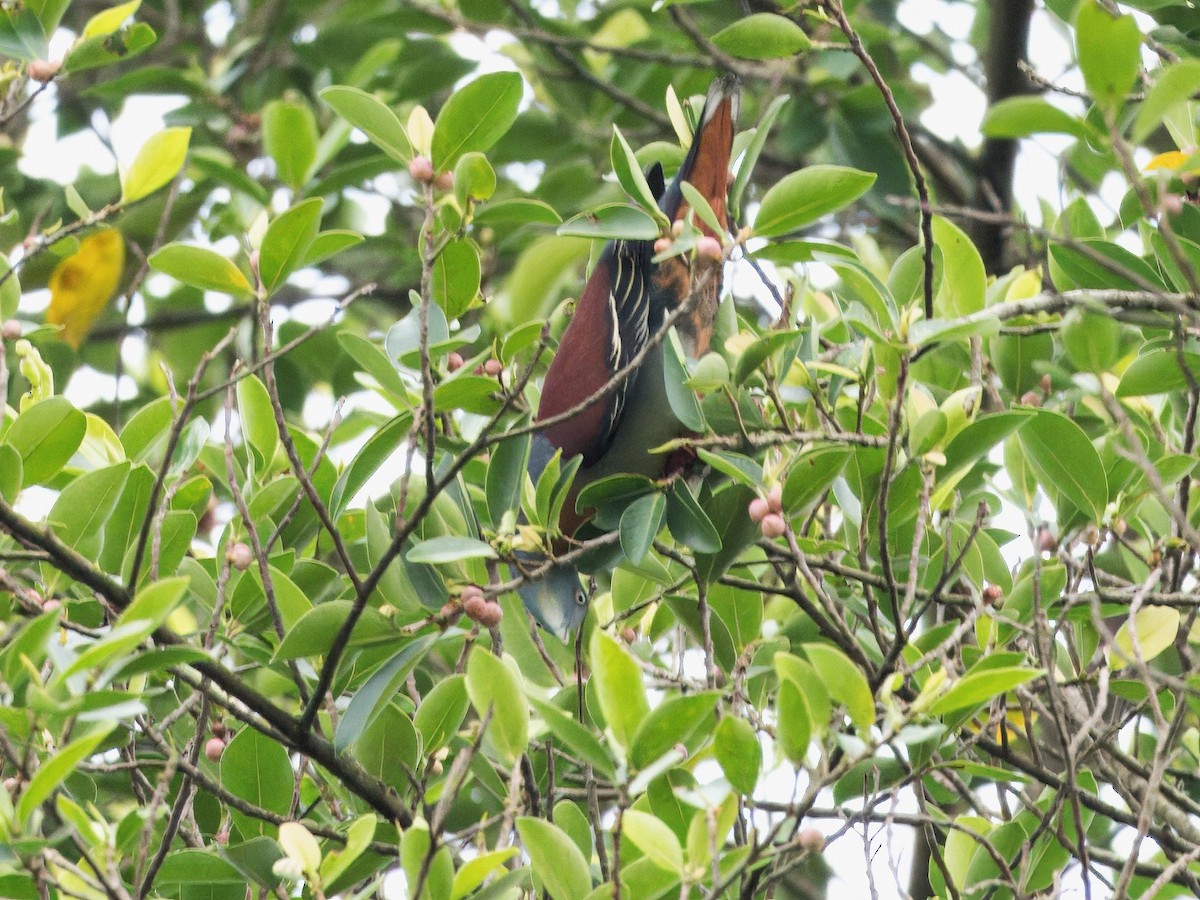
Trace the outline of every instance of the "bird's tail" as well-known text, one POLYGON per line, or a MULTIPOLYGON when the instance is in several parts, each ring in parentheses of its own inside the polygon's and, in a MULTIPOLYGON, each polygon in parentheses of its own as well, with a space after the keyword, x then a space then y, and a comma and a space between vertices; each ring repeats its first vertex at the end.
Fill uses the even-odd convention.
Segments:
MULTIPOLYGON (((686 180, 707 200, 723 226, 727 226, 726 201, 733 142, 740 103, 740 81, 736 75, 729 74, 714 80, 710 86, 697 129, 688 152, 671 186, 664 195, 660 205, 664 212, 674 221, 686 215, 689 207, 682 195, 680 184, 686 180)), ((698 223, 705 233, 711 234, 711 229, 705 223, 698 223)))

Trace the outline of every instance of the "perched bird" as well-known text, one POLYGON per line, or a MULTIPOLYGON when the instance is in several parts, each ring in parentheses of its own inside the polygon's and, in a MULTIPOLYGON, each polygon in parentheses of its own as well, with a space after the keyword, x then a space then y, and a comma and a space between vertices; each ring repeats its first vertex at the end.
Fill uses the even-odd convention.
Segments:
MULTIPOLYGON (((558 449, 564 461, 581 455, 581 465, 558 522, 561 533, 570 537, 589 516, 575 509, 575 495, 588 483, 620 472, 662 477, 668 456, 650 450, 688 431, 673 415, 667 396, 661 341, 623 382, 594 402, 585 405, 643 350, 669 314, 692 295, 694 282, 699 281, 690 309, 675 323, 685 348, 695 358, 707 352, 719 300, 722 259, 681 254, 656 264, 653 241, 615 240, 606 245, 585 287, 545 378, 536 421, 546 421, 578 408, 576 414, 548 425, 533 435, 528 472, 535 482, 558 449)), ((727 231, 726 201, 732 146, 740 96, 737 78, 727 76, 712 82, 692 144, 671 185, 664 190, 660 167, 648 179, 667 218, 673 223, 686 217, 689 208, 680 185, 688 181, 705 199, 727 231)), ((583 623, 588 600, 574 565, 561 562, 540 577, 527 580, 518 589, 529 613, 540 625, 564 640, 583 623)), ((539 554, 522 552, 516 556, 526 571, 542 566, 547 559, 539 554)), ((699 227, 709 237, 719 237, 701 222, 699 227)))

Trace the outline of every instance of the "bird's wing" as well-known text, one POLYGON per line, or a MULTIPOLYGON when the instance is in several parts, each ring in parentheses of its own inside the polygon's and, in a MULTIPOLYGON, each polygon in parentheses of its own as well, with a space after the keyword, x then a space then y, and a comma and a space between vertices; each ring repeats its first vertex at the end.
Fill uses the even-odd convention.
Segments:
MULTIPOLYGON (((543 421, 581 406, 605 388, 615 374, 634 359, 648 341, 649 283, 652 244, 642 241, 612 241, 606 248, 587 283, 545 378, 537 420, 543 421)), ((619 425, 626 400, 637 378, 636 370, 600 399, 589 404, 568 419, 545 427, 544 434, 553 445, 562 449, 564 459, 582 453, 584 466, 592 465, 604 455, 619 425)))

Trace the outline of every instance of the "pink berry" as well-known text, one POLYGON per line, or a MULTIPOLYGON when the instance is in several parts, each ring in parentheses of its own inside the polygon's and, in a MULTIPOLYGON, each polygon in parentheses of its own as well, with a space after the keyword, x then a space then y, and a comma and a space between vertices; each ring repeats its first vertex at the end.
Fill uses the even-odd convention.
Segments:
POLYGON ((447 357, 447 367, 450 372, 453 372, 461 368, 464 364, 464 360, 461 354, 457 352, 450 352, 447 357))
POLYGON ((218 832, 214 835, 214 841, 218 844, 223 846, 228 844, 230 836, 229 832, 226 829, 218 832))
POLYGON ((776 513, 782 513, 783 509, 782 502, 782 485, 776 484, 769 489, 767 500, 770 507, 770 511, 776 513))
POLYGON ((697 240, 696 247, 696 253, 699 258, 706 258, 718 261, 722 260, 724 255, 720 241, 716 238, 708 235, 703 235, 697 240))
POLYGON ((208 759, 215 762, 220 760, 226 745, 222 739, 214 737, 207 741, 204 748, 204 753, 208 759))
POLYGON ((483 625, 483 620, 488 614, 487 610, 488 602, 482 595, 478 593, 468 595, 464 595, 463 604, 463 609, 465 613, 470 619, 483 625))
POLYGON ((670 250, 673 244, 673 240, 668 237, 661 237, 654 242, 653 249, 655 254, 661 254, 670 250))
POLYGON ((1001 586, 990 584, 985 587, 981 593, 982 602, 987 606, 995 606, 1003 599, 1003 591, 1001 586))
POLYGON ((503 364, 497 359, 488 359, 484 364, 484 370, 487 375, 494 377, 499 376, 503 370, 503 364))
POLYGON ((227 550, 227 558, 232 566, 239 571, 245 571, 252 564, 254 557, 252 549, 246 544, 242 542, 236 542, 227 550))
POLYGON ((29 63, 27 70, 30 79, 36 82, 42 83, 46 83, 53 79, 61 67, 61 61, 36 60, 29 63))
POLYGON ((756 497, 749 503, 749 517, 756 523, 761 523, 765 517, 771 512, 768 501, 760 497, 756 497))
POLYGON ((414 180, 421 183, 430 183, 434 178, 435 172, 431 161, 429 157, 422 155, 417 155, 409 162, 409 173, 414 180))
POLYGON ((20 780, 14 776, 10 776, 3 779, 2 785, 5 791, 10 794, 14 794, 20 786, 20 780))
POLYGON ((1042 395, 1035 391, 1030 390, 1024 393, 1020 398, 1018 402, 1022 405, 1026 406, 1037 407, 1041 406, 1042 400, 1042 395))
POLYGON ((768 513, 761 521, 760 525, 763 536, 767 538, 772 539, 782 536, 786 531, 786 522, 781 515, 774 513, 768 513))
POLYGON ((20 338, 22 331, 20 322, 15 319, 8 319, 0 327, 0 338, 7 341, 13 341, 20 338))
POLYGON ((46 612, 53 612, 59 610, 62 605, 59 600, 51 598, 45 601, 42 605, 42 609, 46 612))
POLYGON ((435 188, 441 191, 449 191, 454 189, 454 177, 453 172, 446 171, 438 174, 434 180, 434 184, 435 188))
POLYGON ((498 626, 502 620, 503 616, 503 611, 499 603, 494 600, 487 600, 481 610, 477 621, 482 625, 490 629, 498 626))

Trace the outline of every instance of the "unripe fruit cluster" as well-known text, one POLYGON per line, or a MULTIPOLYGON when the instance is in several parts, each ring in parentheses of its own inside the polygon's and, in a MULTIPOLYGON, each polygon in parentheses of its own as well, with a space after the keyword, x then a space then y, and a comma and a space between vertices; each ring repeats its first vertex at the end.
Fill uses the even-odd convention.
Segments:
POLYGON ((750 517, 755 523, 759 524, 764 537, 771 539, 777 538, 786 532, 787 524, 783 516, 782 497, 782 487, 777 484, 770 488, 766 498, 758 497, 751 501, 748 508, 750 517))
POLYGON ((475 585, 468 585, 463 590, 460 596, 463 610, 468 617, 481 625, 490 629, 498 626, 503 619, 503 611, 498 602, 493 598, 488 598, 484 596, 481 588, 475 585))
POLYGON ((221 759, 223 752, 232 736, 224 723, 216 719, 211 726, 213 736, 205 743, 204 750, 205 755, 210 761, 217 762, 221 759))

